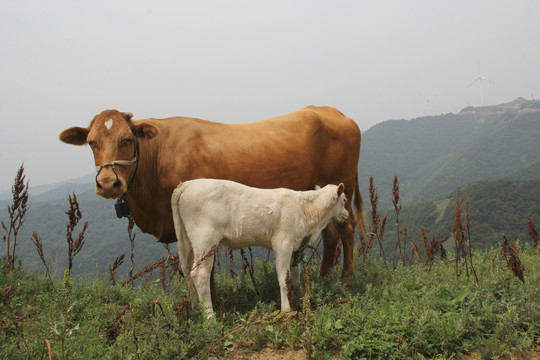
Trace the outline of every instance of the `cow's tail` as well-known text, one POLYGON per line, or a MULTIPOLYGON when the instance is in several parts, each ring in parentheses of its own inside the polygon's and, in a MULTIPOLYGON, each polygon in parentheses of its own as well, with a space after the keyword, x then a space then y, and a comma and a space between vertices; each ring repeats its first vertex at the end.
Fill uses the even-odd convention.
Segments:
POLYGON ((362 196, 360 192, 359 187, 358 173, 357 172, 355 182, 355 189, 353 195, 353 199, 355 210, 355 215, 354 213, 356 224, 357 229, 362 237, 366 238, 368 222, 367 221, 367 216, 364 209, 364 204, 362 196))

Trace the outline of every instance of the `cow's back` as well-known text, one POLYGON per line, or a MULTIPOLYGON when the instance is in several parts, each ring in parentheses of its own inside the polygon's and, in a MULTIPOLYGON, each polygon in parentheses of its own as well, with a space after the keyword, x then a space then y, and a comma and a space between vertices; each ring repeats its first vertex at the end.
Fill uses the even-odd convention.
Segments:
POLYGON ((360 131, 353 121, 334 108, 311 106, 293 113, 257 122, 242 124, 223 124, 188 118, 173 118, 156 122, 160 130, 160 136, 156 140, 159 144, 158 170, 163 187, 173 189, 181 181, 197 178, 214 178, 227 179, 258 188, 274 188, 283 187, 298 190, 312 189, 316 184, 339 183, 345 176, 354 181, 360 147, 360 131))

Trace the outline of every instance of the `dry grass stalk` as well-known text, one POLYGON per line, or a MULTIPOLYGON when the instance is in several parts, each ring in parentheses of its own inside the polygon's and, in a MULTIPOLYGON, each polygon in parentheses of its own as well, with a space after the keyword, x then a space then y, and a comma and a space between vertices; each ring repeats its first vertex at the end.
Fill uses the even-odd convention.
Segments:
POLYGON ((533 241, 533 247, 535 247, 535 249, 538 245, 538 234, 535 226, 531 219, 529 217, 529 223, 528 232, 531 237, 531 238, 533 241))
POLYGON ((443 242, 444 242, 450 237, 447 237, 441 240, 439 233, 437 236, 433 236, 431 242, 430 242, 425 230, 422 226, 421 231, 425 249, 426 249, 426 258, 427 256, 426 264, 431 268, 434 262, 436 254, 440 252, 441 259, 446 259, 446 251, 443 246, 443 242))
POLYGON ((257 285, 254 276, 254 268, 253 263, 254 265, 253 254, 251 248, 252 247, 248 247, 250 253, 251 263, 247 260, 247 258, 245 254, 244 248, 241 249, 241 254, 243 263, 242 264, 242 271, 246 271, 249 273, 252 283, 257 295, 259 295, 259 293, 257 285))
POLYGON ((287 296, 291 309, 295 310, 297 309, 297 305, 295 299, 294 285, 292 279, 290 275, 290 270, 288 270, 286 275, 286 279, 285 279, 287 287, 287 296))
MULTIPOLYGON (((386 268, 388 268, 385 255, 383 246, 382 245, 382 241, 386 227, 386 216, 381 220, 377 210, 378 194, 374 186, 373 177, 370 177, 370 184, 369 188, 370 196, 370 201, 372 210, 371 215, 372 221, 370 235, 374 234, 379 244, 379 248, 386 268)), ((369 252, 370 247, 367 247, 366 251, 369 252)), ((372 240, 370 238, 370 244, 372 244, 372 240)))
POLYGON ((130 258, 131 262, 129 274, 129 278, 133 278, 133 272, 135 265, 134 249, 135 247, 135 238, 136 234, 133 233, 133 229, 135 224, 133 214, 132 216, 131 212, 128 218, 128 236, 130 243, 130 258))
POLYGON ((31 237, 31 241, 33 242, 36 247, 39 256, 45 268, 47 277, 48 277, 54 289, 54 282, 52 279, 49 268, 46 261, 44 254, 42 241, 40 237, 37 232, 34 231, 31 237))
MULTIPOLYGON (((459 269, 460 259, 466 259, 467 254, 464 246, 465 232, 464 227, 462 221, 462 214, 460 198, 456 195, 456 206, 454 223, 452 231, 455 243, 456 255, 455 260, 455 264, 456 278, 458 278, 460 274, 459 269)), ((468 268, 467 268, 467 278, 469 277, 468 268)), ((467 261, 463 263, 467 266, 467 261)))
POLYGON ((156 269, 162 266, 168 257, 164 256, 159 259, 153 263, 147 265, 138 271, 133 275, 123 282, 123 285, 132 282, 140 278, 144 275, 152 272, 156 269))
POLYGON ((306 265, 312 265, 317 262, 316 261, 316 260, 321 258, 321 254, 318 251, 316 247, 309 245, 306 247, 311 251, 311 255, 307 262, 306 261, 306 265))
POLYGON ((116 285, 116 278, 115 273, 119 266, 121 266, 123 264, 125 257, 126 254, 125 253, 117 257, 113 263, 114 264, 109 264, 109 275, 112 285, 116 285))
POLYGON ((28 203, 29 191, 29 181, 25 183, 24 164, 22 164, 18 170, 12 186, 12 201, 11 205, 8 205, 9 225, 6 225, 3 220, 0 223, 5 233, 3 237, 3 241, 7 245, 6 266, 6 271, 14 270, 15 268, 16 249, 19 231, 20 231, 24 223, 26 214, 29 208, 28 203))
POLYGON ((525 283, 524 276, 524 268, 519 258, 518 253, 517 246, 513 243, 509 242, 505 234, 503 234, 503 239, 502 243, 503 255, 507 263, 508 267, 516 277, 525 283))
POLYGON ((412 265, 412 263, 414 259, 414 255, 416 254, 418 258, 418 262, 421 263, 421 254, 417 244, 416 240, 413 240, 412 243, 411 254, 409 260, 409 265, 412 265))
POLYGON ((228 260, 229 272, 232 277, 233 277, 236 275, 233 268, 234 268, 234 257, 233 250, 229 248, 228 249, 228 260))
POLYGON ((0 301, 3 305, 6 305, 8 301, 11 296, 18 293, 20 289, 20 282, 18 285, 16 289, 14 291, 13 288, 13 283, 9 283, 11 284, 4 290, 2 290, 2 293, 0 293, 1 298, 0 301))
POLYGON ((342 248, 343 244, 340 238, 336 247, 336 250, 334 256, 334 261, 333 266, 335 266, 339 263, 339 259, 341 256, 342 248))
POLYGON ((408 236, 408 229, 407 224, 404 224, 403 233, 403 247, 404 257, 406 256, 406 252, 408 236))
POLYGON ((470 263, 471 271, 475 277, 476 284, 478 285, 479 282, 478 277, 475 270, 473 262, 473 249, 471 243, 471 234, 470 227, 472 216, 468 198, 466 201, 466 224, 467 240, 466 244, 469 251, 468 258, 470 263))
POLYGON ((183 299, 182 302, 177 302, 175 306, 174 307, 175 312, 178 323, 187 322, 190 318, 191 304, 189 300, 190 299, 183 299))
POLYGON ((110 346, 114 345, 115 342, 119 335, 121 335, 122 331, 121 326, 124 316, 128 308, 127 305, 122 311, 117 314, 115 324, 114 326, 110 328, 105 331, 105 338, 108 345, 110 346))
POLYGON ((178 254, 170 256, 166 255, 160 258, 152 264, 149 264, 144 267, 131 276, 122 283, 123 286, 128 283, 132 283, 146 274, 154 271, 155 269, 160 268, 160 278, 162 282, 161 273, 161 269, 171 266, 173 267, 178 265, 179 261, 178 254))
POLYGON ((399 182, 397 176, 394 176, 392 192, 393 196, 392 201, 396 215, 396 232, 397 238, 396 243, 394 249, 394 253, 399 247, 399 264, 403 264, 403 253, 401 243, 401 235, 402 233, 400 227, 399 220, 399 216, 402 206, 399 202, 400 198, 399 189, 399 182))
POLYGON ((426 252, 426 257, 427 257, 426 261, 426 265, 428 265, 431 267, 434 257, 433 249, 431 247, 429 243, 429 240, 424 227, 421 227, 421 232, 424 245, 426 252))
POLYGON ((168 290, 167 289, 167 273, 166 271, 169 264, 168 263, 169 258, 170 260, 170 255, 167 255, 166 257, 166 261, 160 263, 160 282, 162 286, 164 291, 168 290))
POLYGON ((138 340, 135 329, 135 319, 133 313, 132 306, 129 302, 127 309, 130 312, 132 320, 132 330, 134 341, 137 357, 138 358, 140 358, 139 346, 138 345, 138 340))
POLYGON ((78 235, 76 239, 73 238, 73 232, 81 219, 82 219, 82 213, 79 206, 75 193, 73 193, 73 197, 69 195, 68 197, 70 208, 65 212, 68 216, 69 221, 66 225, 66 236, 68 244, 68 270, 71 272, 74 257, 81 251, 84 244, 84 236, 88 226, 88 222, 85 222, 81 231, 78 235))
POLYGON ((48 354, 49 360, 52 360, 53 358, 53 354, 52 349, 50 343, 48 339, 45 339, 44 342, 42 350, 41 359, 42 360, 43 360, 44 354, 45 356, 45 352, 46 346, 48 350, 48 354))

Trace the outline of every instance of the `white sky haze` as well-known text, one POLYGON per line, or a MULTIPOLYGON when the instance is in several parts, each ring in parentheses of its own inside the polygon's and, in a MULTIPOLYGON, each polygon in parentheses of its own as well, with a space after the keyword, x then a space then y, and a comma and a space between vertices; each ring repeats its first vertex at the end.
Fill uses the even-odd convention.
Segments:
POLYGON ((480 106, 480 83, 468 87, 480 74, 492 81, 484 83, 484 100, 486 105, 508 102, 519 96, 529 99, 540 95, 540 1, 322 1, 312 0, 146 1, 0 0, 0 191, 10 188, 17 169, 23 161, 31 185, 53 183, 89 174, 95 169, 90 148, 63 144, 57 139, 60 131, 72 126, 87 126, 95 114, 109 108, 132 112, 135 119, 149 117, 190 116, 226 123, 255 121, 291 112, 311 104, 334 106, 356 121, 362 131, 381 121, 460 111, 464 106, 480 106))

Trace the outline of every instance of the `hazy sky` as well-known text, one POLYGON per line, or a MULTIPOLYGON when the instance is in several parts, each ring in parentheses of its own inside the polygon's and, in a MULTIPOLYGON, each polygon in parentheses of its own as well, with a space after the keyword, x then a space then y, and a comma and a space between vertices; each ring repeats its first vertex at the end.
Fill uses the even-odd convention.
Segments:
POLYGON ((23 161, 31 185, 57 182, 92 173, 94 166, 90 148, 63 144, 58 139, 59 132, 70 126, 87 126, 95 114, 110 108, 132 112, 135 119, 181 115, 228 123, 255 121, 291 112, 311 104, 334 106, 356 121, 363 132, 381 121, 460 111, 468 105, 480 106, 480 83, 468 87, 480 74, 493 82, 484 82, 484 101, 486 105, 511 101, 517 97, 540 97, 540 1, 402 1, 286 1, 224 0, 209 1, 63 0, 0 0, 0 191, 10 188, 17 169, 23 161))

